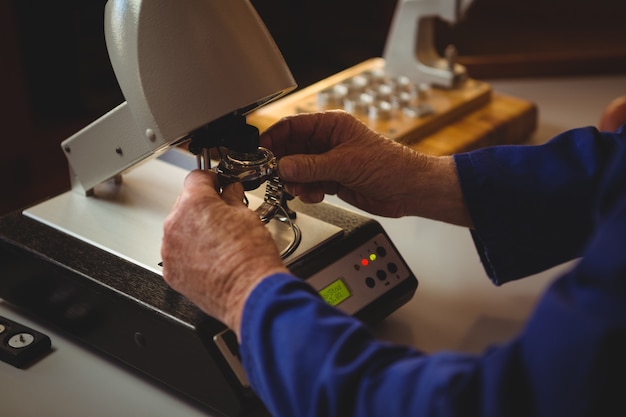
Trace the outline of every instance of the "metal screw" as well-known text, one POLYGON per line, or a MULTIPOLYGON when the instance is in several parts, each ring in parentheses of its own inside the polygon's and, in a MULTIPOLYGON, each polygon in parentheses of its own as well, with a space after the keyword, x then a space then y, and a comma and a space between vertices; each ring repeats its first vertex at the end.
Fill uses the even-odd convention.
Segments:
POLYGON ((156 141, 156 136, 155 132, 151 129, 146 129, 145 136, 152 142, 156 141))

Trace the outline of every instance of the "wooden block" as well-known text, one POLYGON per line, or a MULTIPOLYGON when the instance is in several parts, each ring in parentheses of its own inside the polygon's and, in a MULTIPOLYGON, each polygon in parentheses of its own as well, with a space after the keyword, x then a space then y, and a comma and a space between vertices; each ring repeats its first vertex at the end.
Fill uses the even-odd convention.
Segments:
MULTIPOLYGON (((492 92, 491 87, 486 83, 471 79, 458 89, 449 89, 431 88, 425 101, 419 100, 409 103, 409 107, 414 109, 421 105, 426 104, 432 108, 432 114, 414 118, 401 110, 392 110, 388 117, 373 118, 362 110, 348 110, 370 127, 391 139, 396 140, 422 152, 439 155, 461 152, 483 146, 507 143, 518 143, 526 140, 535 129, 537 121, 537 111, 533 104, 523 100, 492 92)), ((384 60, 380 58, 373 58, 298 91, 259 109, 248 115, 248 123, 255 125, 262 131, 283 117, 297 113, 321 111, 339 107, 335 105, 321 105, 318 100, 319 94, 341 84, 349 84, 355 76, 374 71, 384 71, 384 60)))
POLYGON ((493 92, 492 99, 487 105, 448 125, 434 133, 425 137, 418 141, 408 145, 415 150, 425 153, 436 155, 448 155, 488 146, 508 144, 519 144, 528 140, 536 128, 538 116, 537 108, 533 103, 514 97, 493 92))

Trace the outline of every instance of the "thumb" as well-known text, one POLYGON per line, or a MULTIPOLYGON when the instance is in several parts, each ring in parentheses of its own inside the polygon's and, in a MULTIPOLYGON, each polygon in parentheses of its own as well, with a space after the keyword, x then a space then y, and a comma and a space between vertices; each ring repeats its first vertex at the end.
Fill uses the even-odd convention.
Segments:
POLYGON ((230 205, 242 205, 244 201, 244 190, 243 185, 239 182, 235 182, 230 184, 223 188, 222 193, 222 197, 225 202, 230 205))
POLYGON ((282 180, 295 183, 308 183, 326 181, 341 182, 341 164, 334 158, 329 157, 328 154, 300 154, 286 156, 280 159, 278 165, 278 171, 282 180))

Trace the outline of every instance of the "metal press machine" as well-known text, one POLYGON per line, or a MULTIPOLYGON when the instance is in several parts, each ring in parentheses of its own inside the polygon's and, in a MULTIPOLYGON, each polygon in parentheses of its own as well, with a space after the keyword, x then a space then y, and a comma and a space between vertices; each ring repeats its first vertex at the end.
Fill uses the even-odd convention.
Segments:
MULTIPOLYGON (((105 34, 109 56, 126 101, 61 143, 69 164, 72 189, 0 219, 0 298, 94 349, 125 364, 217 412, 232 417, 264 409, 249 386, 238 357, 238 347, 233 333, 166 285, 162 279, 159 255, 163 220, 169 212, 190 169, 213 169, 224 182, 242 181, 251 207, 269 228, 289 270, 312 285, 328 303, 367 322, 379 321, 411 299, 418 282, 378 221, 329 204, 304 205, 285 194, 275 169, 276 161, 270 150, 259 148, 259 130, 247 123, 247 116, 256 109, 289 93, 297 86, 279 50, 248 0, 109 0, 105 10, 105 34), (211 160, 217 149, 221 160, 211 160)), ((463 68, 432 55, 416 56, 407 45, 389 49, 389 56, 417 58, 419 73, 430 73, 426 80, 454 84, 464 77, 463 68)), ((404 38, 391 43, 413 43, 421 12, 441 14, 431 6, 438 3, 451 4, 460 13, 458 2, 404 1, 398 8, 413 8, 411 20, 393 27, 391 38, 404 38)))

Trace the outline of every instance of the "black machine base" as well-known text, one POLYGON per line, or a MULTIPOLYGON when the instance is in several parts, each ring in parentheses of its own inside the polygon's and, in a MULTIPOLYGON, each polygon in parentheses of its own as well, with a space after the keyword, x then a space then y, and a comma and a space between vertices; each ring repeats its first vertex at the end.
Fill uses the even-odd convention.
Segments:
MULTIPOLYGON (((0 218, 0 298, 55 328, 187 396, 212 410, 226 416, 239 416, 263 413, 263 407, 250 388, 242 385, 214 341, 214 336, 227 330, 223 324, 204 314, 186 299, 168 287, 159 275, 34 220, 18 212, 0 218)), ((308 207, 294 199, 292 208, 342 228, 345 233, 288 266, 295 275, 305 279, 343 256, 359 244, 385 231, 377 221, 324 203, 308 207)), ((410 277, 391 289, 383 300, 377 300, 354 315, 366 323, 380 320, 408 301, 417 289, 417 278, 410 272, 410 277)))

